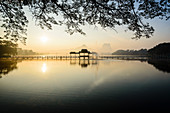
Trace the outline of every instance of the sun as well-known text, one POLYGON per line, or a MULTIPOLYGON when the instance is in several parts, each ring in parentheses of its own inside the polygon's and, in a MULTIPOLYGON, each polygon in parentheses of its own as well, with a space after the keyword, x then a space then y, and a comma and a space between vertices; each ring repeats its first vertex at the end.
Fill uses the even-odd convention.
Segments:
POLYGON ((43 43, 47 42, 48 38, 44 36, 42 38, 41 36, 41 40, 43 43))

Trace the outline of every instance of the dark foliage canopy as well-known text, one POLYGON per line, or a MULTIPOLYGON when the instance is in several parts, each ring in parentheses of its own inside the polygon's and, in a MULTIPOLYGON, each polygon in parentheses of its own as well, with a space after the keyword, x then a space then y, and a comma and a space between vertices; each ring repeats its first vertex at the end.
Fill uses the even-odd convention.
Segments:
POLYGON ((17 44, 14 43, 10 41, 6 40, 0 40, 0 57, 9 56, 18 54, 17 53, 17 44))
POLYGON ((117 25, 119 26, 124 25, 128 28, 126 29, 134 32, 134 37, 132 38, 138 39, 142 37, 148 38, 152 36, 155 29, 147 23, 143 23, 143 19, 152 19, 156 17, 168 20, 170 16, 169 17, 170 11, 170 0, 0 0, 0 13, 2 18, 0 19, 1 23, 1 27, 5 28, 5 34, 3 38, 7 38, 16 41, 20 40, 21 42, 25 43, 28 20, 25 14, 24 7, 29 7, 29 10, 34 18, 36 22, 36 24, 42 28, 47 27, 48 29, 52 29, 52 24, 59 25, 66 25, 67 27, 66 32, 72 34, 76 32, 83 34, 86 34, 82 31, 81 26, 88 24, 93 25, 99 25, 103 28, 110 28, 114 29, 117 25))

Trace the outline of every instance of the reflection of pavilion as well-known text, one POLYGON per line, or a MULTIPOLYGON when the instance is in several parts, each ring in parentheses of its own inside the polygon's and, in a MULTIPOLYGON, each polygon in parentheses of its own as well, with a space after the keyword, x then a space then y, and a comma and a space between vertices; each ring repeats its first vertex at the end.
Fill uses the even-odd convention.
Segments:
POLYGON ((82 67, 87 67, 87 66, 92 64, 93 65, 97 65, 97 60, 88 60, 91 59, 97 59, 97 53, 95 52, 91 52, 86 49, 82 49, 81 51, 77 52, 70 52, 70 60, 71 58, 70 63, 71 65, 75 65, 78 64, 82 67), (79 58, 79 60, 76 60, 76 58, 79 58))
POLYGON ((95 52, 91 52, 86 49, 82 49, 81 51, 77 52, 70 52, 70 58, 77 58, 77 54, 78 56, 78 58, 81 59, 81 58, 86 59, 90 59, 90 57, 97 59, 97 53, 95 52), (73 55, 75 56, 72 56, 73 55))
POLYGON ((70 60, 70 65, 77 65, 77 64, 81 66, 83 68, 85 68, 90 65, 97 65, 98 64, 97 60, 90 60, 84 59, 78 60, 74 59, 76 60, 72 59, 74 60, 70 60))

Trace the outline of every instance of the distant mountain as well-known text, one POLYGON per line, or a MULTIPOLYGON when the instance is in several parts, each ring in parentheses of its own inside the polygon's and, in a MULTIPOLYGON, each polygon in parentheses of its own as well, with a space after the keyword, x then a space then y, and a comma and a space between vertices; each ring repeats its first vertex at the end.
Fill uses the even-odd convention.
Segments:
POLYGON ((96 50, 92 48, 90 48, 84 44, 83 45, 73 48, 63 49, 59 50, 55 50, 57 51, 57 55, 69 55, 70 52, 78 52, 82 49, 86 49, 91 52, 96 52, 96 50))
POLYGON ((89 49, 84 43, 82 46, 78 47, 75 48, 75 50, 88 49, 89 49))
POLYGON ((170 53, 170 43, 163 43, 159 44, 152 48, 148 50, 148 53, 151 55, 168 55, 169 57, 170 53))
POLYGON ((111 54, 112 49, 110 43, 104 43, 101 49, 100 48, 100 53, 103 54, 107 55, 106 54, 108 55, 109 54, 111 54))
POLYGON ((142 49, 138 50, 117 50, 117 51, 112 53, 112 55, 147 55, 148 54, 147 49, 142 49))
POLYGON ((91 48, 90 48, 84 44, 83 45, 79 47, 75 47, 77 48, 70 50, 73 51, 77 52, 80 51, 82 49, 86 49, 91 52, 96 52, 96 50, 91 48))

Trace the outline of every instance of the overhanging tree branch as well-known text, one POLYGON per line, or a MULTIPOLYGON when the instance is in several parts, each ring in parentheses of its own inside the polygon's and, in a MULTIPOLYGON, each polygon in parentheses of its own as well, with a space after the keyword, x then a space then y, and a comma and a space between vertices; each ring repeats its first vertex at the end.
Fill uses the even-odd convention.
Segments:
POLYGON ((38 24, 42 28, 47 27, 48 29, 52 29, 52 24, 63 25, 67 26, 66 32, 72 34, 76 32, 83 34, 85 34, 80 27, 80 26, 88 24, 91 25, 99 25, 103 28, 110 28, 114 29, 116 25, 123 25, 127 26, 128 30, 133 31, 134 33, 134 38, 138 39, 142 37, 150 38, 153 34, 154 30, 152 26, 149 25, 149 23, 143 23, 142 19, 152 19, 158 17, 161 19, 166 18, 167 21, 170 17, 170 0, 159 0, 161 1, 153 0, 96 0, 40 0, 0 0, 0 14, 2 14, 2 27, 6 28, 4 38, 10 38, 15 41, 20 40, 25 42, 26 38, 22 35, 26 33, 26 29, 28 21, 25 15, 24 10, 22 7, 25 6, 29 7, 33 17, 34 17, 38 24), (62 18, 55 18, 61 14, 62 18), (50 15, 55 15, 55 17, 50 15))

